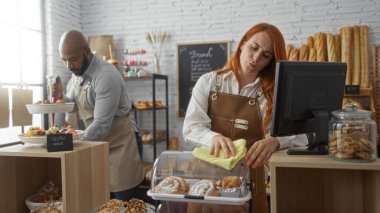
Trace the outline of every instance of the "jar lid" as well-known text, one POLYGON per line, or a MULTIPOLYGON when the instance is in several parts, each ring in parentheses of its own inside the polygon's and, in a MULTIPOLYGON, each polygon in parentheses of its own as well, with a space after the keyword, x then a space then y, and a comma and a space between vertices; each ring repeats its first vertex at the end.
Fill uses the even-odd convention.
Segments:
POLYGON ((349 118, 354 119, 366 118, 370 118, 372 112, 366 110, 362 110, 358 109, 357 108, 356 104, 353 104, 351 103, 346 105, 346 109, 333 111, 332 113, 334 117, 341 119, 345 119, 349 118))

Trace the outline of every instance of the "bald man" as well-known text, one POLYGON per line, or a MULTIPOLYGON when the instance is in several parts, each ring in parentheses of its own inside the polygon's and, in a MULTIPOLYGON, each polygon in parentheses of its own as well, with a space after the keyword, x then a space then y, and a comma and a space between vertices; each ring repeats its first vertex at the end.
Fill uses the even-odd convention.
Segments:
POLYGON ((71 82, 66 94, 63 96, 61 83, 57 82, 53 89, 53 95, 59 99, 63 99, 66 102, 75 101, 80 118, 82 119, 86 128, 84 132, 83 140, 88 141, 105 141, 109 142, 109 160, 110 182, 111 198, 124 200, 128 200, 134 197, 138 186, 143 181, 142 167, 135 136, 136 128, 133 119, 129 117, 130 112, 129 101, 126 91, 126 85, 120 73, 113 65, 106 62, 96 55, 91 52, 86 39, 81 32, 73 30, 64 33, 60 39, 59 48, 61 59, 72 73, 71 82))

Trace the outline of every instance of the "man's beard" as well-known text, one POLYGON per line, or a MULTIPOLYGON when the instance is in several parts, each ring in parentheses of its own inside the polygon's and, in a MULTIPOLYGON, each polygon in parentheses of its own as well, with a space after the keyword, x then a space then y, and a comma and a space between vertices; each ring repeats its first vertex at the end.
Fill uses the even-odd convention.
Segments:
POLYGON ((87 57, 86 56, 85 54, 83 57, 83 62, 81 67, 79 71, 71 71, 75 74, 74 75, 78 76, 82 76, 88 67, 89 65, 89 61, 87 57))

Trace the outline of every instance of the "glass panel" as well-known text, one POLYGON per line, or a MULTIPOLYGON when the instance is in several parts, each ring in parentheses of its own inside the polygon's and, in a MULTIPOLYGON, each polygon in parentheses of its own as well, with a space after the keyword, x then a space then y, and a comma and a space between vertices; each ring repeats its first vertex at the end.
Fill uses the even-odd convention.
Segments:
POLYGON ((42 48, 41 33, 33 31, 27 30, 22 29, 20 35, 20 52, 19 52, 21 60, 20 61, 22 77, 22 82, 35 83, 37 84, 42 83, 42 73, 43 75, 42 66, 42 48))
POLYGON ((14 83, 18 83, 20 80, 20 63, 19 48, 19 44, 18 29, 13 26, 4 25, 2 28, 3 32, 8 32, 6 33, 1 33, 2 37, 0 40, 1 51, 0 52, 0 59, 2 62, 0 72, 1 79, 0 80, 1 82, 14 83))
POLYGON ((41 21, 40 4, 40 0, 19 0, 19 13, 20 25, 21 27, 25 27, 40 31, 41 29, 41 21))
MULTIPOLYGON (((1 25, 4 25, 4 23, 15 25, 17 24, 18 20, 18 1, 11 0, 9 1, 1 1, 0 12, 0 21, 1 25)), ((4 32, 6 32, 5 30, 4 32)), ((2 34, 4 34, 3 32, 2 34)))

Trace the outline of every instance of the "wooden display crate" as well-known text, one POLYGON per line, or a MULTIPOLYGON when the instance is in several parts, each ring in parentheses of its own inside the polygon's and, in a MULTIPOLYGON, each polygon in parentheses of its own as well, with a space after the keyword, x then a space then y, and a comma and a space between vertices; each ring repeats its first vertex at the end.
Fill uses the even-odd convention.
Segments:
POLYGON ((46 148, 40 146, 30 145, 20 145, 3 148, 0 149, 0 167, 2 171, 0 174, 0 208, 1 212, 29 212, 24 200, 29 196, 36 193, 39 189, 49 181, 53 181, 56 185, 61 186, 63 205, 63 212, 90 212, 92 209, 109 200, 108 151, 108 143, 100 142, 75 142, 73 151, 61 152, 47 152, 46 148))

